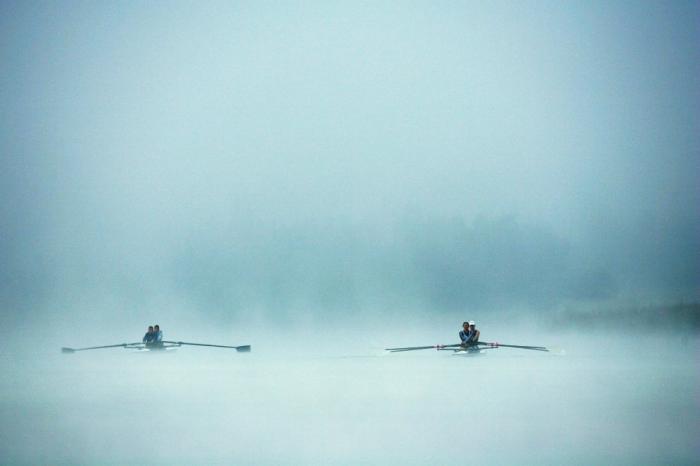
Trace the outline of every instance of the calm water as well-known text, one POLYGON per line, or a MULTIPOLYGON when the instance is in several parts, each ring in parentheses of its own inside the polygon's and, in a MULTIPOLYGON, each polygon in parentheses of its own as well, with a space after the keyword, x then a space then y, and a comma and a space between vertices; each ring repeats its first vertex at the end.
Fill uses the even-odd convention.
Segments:
POLYGON ((445 464, 477 461, 492 464, 697 464, 700 460, 700 382, 697 340, 645 343, 601 337, 591 346, 564 340, 565 355, 500 349, 484 356, 458 357, 436 352, 385 355, 378 349, 354 351, 348 354, 330 348, 327 356, 271 350, 242 354, 183 348, 172 354, 131 354, 119 349, 62 356, 56 351, 22 356, 3 353, 0 387, 0 464, 261 464, 445 464))

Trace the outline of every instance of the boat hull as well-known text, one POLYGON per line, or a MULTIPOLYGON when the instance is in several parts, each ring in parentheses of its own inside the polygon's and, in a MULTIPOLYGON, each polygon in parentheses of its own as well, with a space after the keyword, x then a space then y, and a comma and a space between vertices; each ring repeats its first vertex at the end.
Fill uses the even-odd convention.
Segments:
POLYGON ((456 350, 453 354, 453 356, 471 357, 482 356, 486 354, 487 353, 485 350, 481 349, 471 349, 467 350, 456 350))

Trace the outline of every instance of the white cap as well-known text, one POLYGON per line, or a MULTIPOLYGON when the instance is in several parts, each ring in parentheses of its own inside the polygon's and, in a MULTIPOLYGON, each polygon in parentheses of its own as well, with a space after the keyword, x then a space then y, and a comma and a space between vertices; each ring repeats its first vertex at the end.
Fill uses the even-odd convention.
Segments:
POLYGON ((471 326, 476 324, 475 323, 474 321, 469 321, 469 325, 471 326))

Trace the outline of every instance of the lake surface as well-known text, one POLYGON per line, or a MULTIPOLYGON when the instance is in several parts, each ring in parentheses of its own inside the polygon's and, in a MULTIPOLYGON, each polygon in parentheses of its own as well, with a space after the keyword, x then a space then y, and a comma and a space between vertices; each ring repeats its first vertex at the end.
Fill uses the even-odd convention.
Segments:
POLYGON ((242 354, 187 347, 168 354, 134 354, 121 349, 63 355, 56 350, 21 355, 3 352, 0 388, 0 464, 6 465, 42 464, 99 465, 149 464, 326 465, 377 464, 424 465, 479 462, 494 465, 565 464, 584 465, 697 464, 700 460, 700 407, 699 342, 695 339, 648 342, 599 336, 594 342, 559 341, 564 352, 548 353, 499 349, 483 356, 462 357, 443 352, 384 354, 380 348, 347 351, 333 347, 290 353, 281 348, 242 354))

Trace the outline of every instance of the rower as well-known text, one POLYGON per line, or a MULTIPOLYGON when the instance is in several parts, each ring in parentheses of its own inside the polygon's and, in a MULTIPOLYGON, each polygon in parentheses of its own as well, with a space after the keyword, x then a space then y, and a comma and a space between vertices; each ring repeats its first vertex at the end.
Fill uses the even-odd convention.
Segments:
POLYGON ((471 340, 472 335, 470 331, 469 322, 465 321, 464 323, 463 321, 463 330, 460 330, 459 335, 461 342, 461 346, 464 347, 468 347, 471 340))
POLYGON ((142 342, 148 346, 153 340, 155 336, 154 332, 154 328, 153 326, 149 326, 147 331, 143 338, 142 342))
POLYGON ((463 324, 463 330, 459 331, 459 335, 461 342, 461 346, 465 348, 475 346, 478 341, 479 336, 480 332, 476 330, 474 321, 464 321, 463 324))
POLYGON ((157 325, 154 325, 154 333, 153 344, 158 346, 162 346, 163 333, 160 329, 159 325, 155 324, 157 325))
POLYGON ((469 321, 470 332, 473 334, 471 342, 474 344, 478 343, 480 335, 480 331, 475 327, 475 322, 473 321, 469 321))

